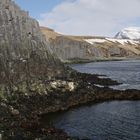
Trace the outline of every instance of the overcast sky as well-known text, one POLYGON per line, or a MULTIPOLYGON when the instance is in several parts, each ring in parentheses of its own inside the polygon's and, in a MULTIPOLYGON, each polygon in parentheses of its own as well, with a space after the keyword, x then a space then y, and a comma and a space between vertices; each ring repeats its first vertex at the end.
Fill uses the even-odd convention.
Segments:
POLYGON ((29 11, 31 16, 35 17, 40 23, 40 25, 45 26, 47 26, 54 29, 58 32, 65 33, 63 34, 85 35, 92 35, 109 36, 113 36, 119 31, 123 28, 127 27, 140 26, 140 0, 16 0, 20 6, 24 9, 29 11))

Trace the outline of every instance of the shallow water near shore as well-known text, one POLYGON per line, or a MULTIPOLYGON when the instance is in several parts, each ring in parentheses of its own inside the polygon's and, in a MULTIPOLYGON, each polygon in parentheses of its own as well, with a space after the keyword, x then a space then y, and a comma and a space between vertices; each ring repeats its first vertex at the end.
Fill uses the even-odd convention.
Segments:
POLYGON ((54 114, 46 117, 47 122, 45 123, 48 123, 48 121, 52 122, 55 126, 55 127, 63 129, 70 135, 73 136, 77 136, 82 139, 83 138, 88 138, 92 140, 123 140, 139 140, 140 138, 140 120, 139 122, 140 114, 140 101, 115 101, 111 102, 106 102, 88 106, 81 107, 69 110, 69 111, 57 114, 54 114))
POLYGON ((127 61, 112 61, 100 62, 96 62, 84 64, 77 64, 69 65, 74 69, 75 69, 80 72, 85 73, 97 74, 102 75, 107 75, 102 77, 103 78, 104 78, 108 77, 122 83, 121 85, 117 86, 113 86, 113 88, 118 89, 124 90, 125 89, 140 89, 140 60, 129 60, 127 61))
MULTIPOLYGON (((52 114, 46 116, 43 122, 47 124, 48 123, 53 123, 54 126, 58 128, 64 129, 69 135, 78 137, 82 139, 101 140, 140 140, 140 101, 109 101, 111 102, 107 102, 84 106, 75 108, 76 109, 71 109, 65 112, 52 114)), ((128 88, 140 89, 140 60, 132 60, 130 61, 118 61, 102 62, 83 64, 77 64, 71 65, 73 68, 81 72, 92 73, 97 74, 106 75, 111 78, 123 83, 123 84, 118 87, 117 85, 115 88, 122 89, 130 89, 128 88)))

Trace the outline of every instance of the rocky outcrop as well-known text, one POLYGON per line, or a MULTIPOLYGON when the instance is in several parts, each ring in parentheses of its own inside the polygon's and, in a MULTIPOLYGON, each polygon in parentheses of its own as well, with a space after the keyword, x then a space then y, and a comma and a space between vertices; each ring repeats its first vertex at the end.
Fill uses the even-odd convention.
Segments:
POLYGON ((139 57, 140 55, 140 42, 128 39, 123 39, 107 38, 103 37, 83 36, 68 36, 56 33, 54 30, 48 28, 42 27, 41 28, 41 29, 50 45, 50 46, 53 51, 62 61, 67 62, 89 61, 100 60, 107 60, 127 58, 132 58, 139 57))
MULTIPOLYGON (((34 139, 65 140, 71 138, 65 133, 61 130, 57 129, 48 128, 48 126, 43 127, 39 121, 41 114, 63 110, 65 110, 69 108, 77 105, 86 103, 91 101, 95 102, 118 99, 127 99, 131 100, 140 99, 140 92, 136 90, 123 91, 119 91, 108 88, 107 86, 111 85, 115 85, 120 84, 110 79, 100 79, 97 75, 83 74, 73 71, 69 68, 64 67, 51 50, 53 46, 49 47, 57 37, 60 37, 60 43, 61 41, 61 35, 55 33, 51 30, 49 28, 49 34, 50 38, 46 40, 40 31, 39 25, 34 19, 30 18, 27 12, 21 10, 13 1, 9 0, 0 0, 0 139, 19 139, 17 140, 26 139, 34 139), (104 87, 95 86, 98 84, 104 87), (52 42, 49 40, 52 39, 52 42)), ((81 42, 92 47, 89 42, 89 38, 83 37, 72 37, 68 36, 68 40, 74 40, 75 47, 79 44, 83 48, 81 42)), ((71 41, 67 44, 71 47, 71 41)))
POLYGON ((63 71, 63 66, 57 58, 53 55, 49 46, 47 43, 45 38, 43 34, 41 33, 40 28, 38 22, 30 17, 28 12, 22 10, 16 5, 14 1, 10 0, 0 0, 0 78, 0 88, 2 91, 5 90, 9 91, 10 90, 14 91, 17 90, 22 91, 26 91, 26 89, 32 87, 32 85, 36 84, 36 83, 40 85, 46 80, 56 76, 57 75, 61 76, 61 71, 63 71), (8 86, 8 90, 6 87, 6 90, 4 85, 8 86))
MULTIPOLYGON (((44 36, 41 32, 38 22, 34 19, 30 18, 28 12, 23 11, 16 5, 14 1, 10 0, 0 0, 0 140, 3 139, 41 139, 42 135, 51 140, 58 138, 61 140, 68 136, 61 130, 53 129, 45 129, 41 127, 38 121, 38 118, 36 112, 34 115, 33 111, 36 111, 40 108, 36 108, 34 104, 38 105, 43 103, 45 108, 47 108, 49 103, 47 100, 42 101, 42 96, 48 98, 49 90, 48 88, 50 81, 54 81, 56 77, 60 79, 68 75, 70 71, 67 71, 65 67, 55 55, 53 55, 51 50, 44 36), (28 97, 29 102, 25 99, 24 101, 24 97, 28 97), (28 96, 32 96, 30 100, 28 96), (18 104, 18 99, 20 100, 18 104), (38 97, 35 99, 34 97, 38 97), (36 102, 35 104, 32 102, 36 102)), ((65 87, 72 92, 73 89, 73 82, 63 82, 63 88, 65 87)), ((52 85, 60 86, 60 82, 56 83, 52 82, 52 85)), ((52 98, 49 99, 53 102, 52 98)))

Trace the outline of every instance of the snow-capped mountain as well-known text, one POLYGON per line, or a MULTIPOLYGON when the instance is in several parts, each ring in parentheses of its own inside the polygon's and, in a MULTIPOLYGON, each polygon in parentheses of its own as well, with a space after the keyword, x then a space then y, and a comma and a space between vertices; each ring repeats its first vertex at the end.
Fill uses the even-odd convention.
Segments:
POLYGON ((123 29, 123 30, 116 34, 115 38, 120 39, 129 39, 136 40, 140 40, 140 27, 130 27, 123 29))

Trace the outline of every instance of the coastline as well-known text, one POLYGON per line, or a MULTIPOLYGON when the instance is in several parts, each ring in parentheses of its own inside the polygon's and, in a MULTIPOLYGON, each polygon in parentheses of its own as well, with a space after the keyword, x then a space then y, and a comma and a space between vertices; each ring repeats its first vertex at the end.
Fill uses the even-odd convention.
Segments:
POLYGON ((133 58, 127 57, 129 58, 125 57, 118 57, 114 58, 105 58, 99 59, 101 58, 92 60, 76 59, 74 59, 67 61, 61 61, 64 63, 68 65, 69 64, 82 64, 86 63, 99 62, 113 61, 120 61, 133 60, 140 60, 140 57, 131 57, 133 58))
MULTIPOLYGON (((0 101, 0 107, 3 107, 3 110, 0 111, 2 117, 0 120, 1 124, 0 127, 2 136, 10 138, 14 138, 18 136, 20 132, 20 137, 32 139, 38 137, 43 137, 50 138, 55 140, 56 137, 61 140, 67 140, 67 138, 71 138, 62 130, 59 130, 49 126, 44 126, 40 124, 40 120, 42 115, 61 111, 65 111, 69 109, 74 107, 79 106, 90 103, 94 104, 95 103, 108 101, 119 100, 140 100, 140 90, 136 90, 134 89, 122 91, 120 90, 115 90, 108 87, 108 86, 113 85, 119 85, 120 83, 109 78, 104 79, 97 77, 101 75, 95 75, 76 72, 72 72, 74 73, 70 76, 71 81, 77 84, 74 90, 70 90, 65 87, 53 88, 46 94, 31 93, 28 95, 21 93, 15 93, 8 99, 0 101), (96 84, 102 85, 103 87, 96 86, 96 84)), ((64 80, 60 79, 59 78, 59 82, 64 80)), ((70 79, 65 79, 66 81, 70 79)))
POLYGON ((95 62, 114 61, 119 61, 136 59, 140 59, 140 42, 132 40, 110 38, 95 36, 74 36, 64 35, 57 33, 53 30, 48 28, 44 28, 45 34, 41 31, 39 23, 36 19, 30 17, 29 12, 21 9, 14 0, 1 0, 0 5, 1 12, 0 21, 0 77, 0 140, 79 140, 79 138, 73 138, 67 134, 64 130, 58 129, 51 125, 44 125, 41 121, 42 116, 52 113, 56 113, 60 111, 65 111, 72 108, 88 104, 93 104, 101 102, 117 100, 140 100, 140 90, 133 89, 125 90, 118 90, 110 88, 110 86, 122 84, 109 78, 101 78, 103 75, 81 73, 76 71, 71 68, 67 67, 67 65, 74 64, 95 62), (63 59, 61 63, 61 58, 63 59))

